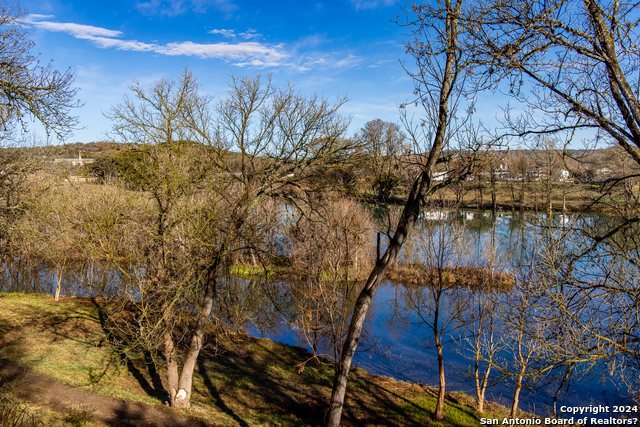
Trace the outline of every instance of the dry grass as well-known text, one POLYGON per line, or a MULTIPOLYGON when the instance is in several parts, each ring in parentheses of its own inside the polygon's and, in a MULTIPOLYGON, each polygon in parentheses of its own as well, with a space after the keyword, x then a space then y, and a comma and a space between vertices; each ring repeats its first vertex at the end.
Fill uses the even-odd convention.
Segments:
POLYGON ((434 280, 441 278, 446 286, 455 285, 477 289, 510 289, 515 285, 515 280, 512 274, 506 273, 500 273, 492 274, 488 270, 476 267, 443 268, 439 272, 436 268, 426 269, 422 266, 417 264, 410 264, 400 267, 390 267, 385 277, 391 281, 408 287, 427 286, 433 284, 434 280))

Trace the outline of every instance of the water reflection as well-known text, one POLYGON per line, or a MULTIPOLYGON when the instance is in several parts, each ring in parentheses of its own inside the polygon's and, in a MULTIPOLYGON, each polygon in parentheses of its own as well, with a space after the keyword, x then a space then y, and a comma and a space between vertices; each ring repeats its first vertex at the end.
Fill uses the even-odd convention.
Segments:
POLYGON ((121 296, 121 292, 125 287, 126 280, 121 272, 110 265, 104 265, 97 263, 76 263, 66 264, 62 269, 39 260, 26 257, 6 257, 0 258, 0 291, 7 293, 33 293, 54 295, 56 288, 56 275, 59 275, 62 289, 61 295, 68 296, 97 297, 106 297, 113 298, 121 296))
MULTIPOLYGON (((410 316, 416 316, 406 311, 403 299, 410 292, 401 285, 385 281, 380 287, 372 304, 365 326, 365 336, 354 359, 354 364, 372 372, 402 380, 437 386, 438 365, 435 351, 428 343, 431 332, 426 324, 410 316)), ((242 325, 255 335, 267 336, 277 341, 312 349, 309 334, 301 329, 299 319, 303 315, 296 287, 306 285, 274 281, 263 283, 253 280, 226 278, 219 287, 216 315, 218 320, 228 325, 242 325)), ((556 216, 552 218, 531 215, 476 212, 472 214, 440 211, 436 214, 426 214, 421 218, 422 232, 428 229, 424 224, 456 220, 465 226, 471 239, 469 246, 473 253, 468 258, 477 260, 486 246, 494 246, 500 254, 509 255, 510 262, 523 256, 528 242, 540 235, 541 226, 552 221, 558 233, 566 233, 571 224, 579 222, 580 226, 594 230, 604 229, 619 220, 610 218, 556 216)), ((62 295, 118 297, 127 284, 123 276, 117 269, 93 263, 66 266, 62 273, 62 295)), ((1 292, 16 292, 50 294, 55 293, 55 266, 24 258, 4 258, 0 266, 2 270, 0 288, 1 292)), ((587 371, 576 369, 585 375, 571 383, 566 398, 567 405, 587 405, 593 403, 622 403, 629 393, 617 388, 610 374, 605 372, 601 365, 587 371)), ((469 381, 470 353, 460 344, 465 340, 460 329, 447 331, 447 339, 452 343, 446 348, 445 366, 448 390, 461 390, 473 395, 473 383, 469 381)), ((535 393, 528 389, 522 393, 520 409, 545 413, 558 386, 551 384, 540 388, 535 393)), ((487 399, 508 404, 514 389, 509 381, 501 381, 487 389, 487 399)), ((583 271, 590 274, 599 274, 613 265, 605 247, 597 255, 598 264, 589 265, 583 271)), ((413 256, 424 256, 415 248, 420 235, 419 229, 404 248, 401 262, 406 262, 413 256)), ((331 355, 331 340, 316 339, 317 352, 331 355)), ((457 295, 463 301, 472 301, 474 290, 464 289, 457 295)), ((618 246, 630 245, 629 241, 619 240, 618 246)), ((500 379, 498 373, 494 370, 494 380, 500 379)))

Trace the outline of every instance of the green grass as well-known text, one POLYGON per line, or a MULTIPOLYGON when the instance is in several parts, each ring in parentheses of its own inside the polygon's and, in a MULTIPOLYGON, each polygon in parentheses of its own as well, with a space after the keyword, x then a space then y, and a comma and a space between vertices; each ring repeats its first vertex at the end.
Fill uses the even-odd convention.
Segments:
POLYGON ((273 267, 269 266, 264 267, 260 266, 255 266, 244 264, 237 264, 231 266, 229 270, 229 274, 236 277, 249 279, 258 277, 261 278, 265 278, 269 279, 272 278, 276 271, 273 267))
MULTIPOLYGON (((310 361, 300 370, 300 364, 311 357, 304 349, 279 344, 272 341, 235 334, 226 339, 219 338, 215 348, 211 345, 205 346, 198 362, 194 379, 191 411, 185 414, 195 419, 216 425, 258 425, 291 426, 320 425, 330 396, 334 370, 329 364, 310 361)), ((100 312, 105 306, 83 299, 67 299, 55 304, 52 298, 4 294, 0 299, 0 355, 65 384, 115 398, 155 405, 163 404, 162 397, 152 395, 143 385, 152 383, 151 375, 143 360, 123 360, 108 342, 100 323, 100 312)), ((395 426, 414 425, 456 427, 477 426, 480 419, 472 407, 473 399, 458 393, 450 394, 445 411, 446 421, 437 423, 431 418, 435 404, 435 392, 423 386, 372 375, 361 369, 353 369, 350 376, 342 425, 376 425, 395 426)), ((91 420, 91 410, 80 406, 58 413, 38 401, 30 403, 36 413, 44 415, 47 425, 100 425, 91 420)), ((507 412, 496 405, 488 404, 489 409, 484 416, 499 419, 507 412)), ((164 373, 162 363, 157 366, 161 378, 164 373)))

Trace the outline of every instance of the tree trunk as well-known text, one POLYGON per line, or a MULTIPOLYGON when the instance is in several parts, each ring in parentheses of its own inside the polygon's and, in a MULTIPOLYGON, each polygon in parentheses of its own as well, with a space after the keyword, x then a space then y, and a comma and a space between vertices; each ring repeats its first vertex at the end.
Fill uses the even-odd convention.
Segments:
POLYGON ((191 342, 178 382, 178 389, 175 397, 172 401, 172 406, 179 408, 189 408, 192 388, 192 382, 193 374, 198 357, 203 345, 204 335, 204 329, 211 313, 216 292, 217 278, 217 261, 209 269, 207 276, 206 289, 202 307, 197 322, 191 342))
POLYGON ((415 182, 395 233, 382 257, 378 260, 366 283, 358 297, 343 346, 340 359, 337 363, 329 409, 326 418, 326 426, 331 427, 339 427, 349 371, 356 348, 361 334, 366 315, 374 295, 388 268, 393 262, 418 217, 424 198, 430 186, 430 176, 428 171, 423 171, 415 182))
POLYGON ((474 366, 474 376, 476 392, 476 409, 478 413, 482 414, 484 410, 484 399, 487 386, 488 385, 491 366, 492 357, 490 355, 489 365, 483 375, 481 379, 480 374, 480 358, 479 341, 476 341, 476 352, 474 366))
POLYGON ((60 269, 56 269, 56 273, 55 277, 56 283, 56 289, 54 299, 54 301, 58 302, 61 291, 61 281, 62 283, 61 273, 60 269))
POLYGON ((495 212, 496 210, 496 180, 495 171, 492 169, 490 177, 491 191, 491 197, 492 211, 495 212))
POLYGON ((564 375, 562 380, 553 398, 553 415, 556 416, 558 415, 557 406, 557 401, 559 397, 559 395, 564 386, 570 378, 573 368, 574 364, 572 362, 567 368, 564 375))
POLYGON ((438 395, 436 408, 435 412, 435 416, 436 420, 444 420, 444 411, 445 389, 445 382, 444 361, 442 347, 443 346, 437 343, 437 354, 439 373, 439 391, 438 395))
POLYGON ((56 268, 55 280, 56 282, 56 289, 54 297, 54 301, 58 302, 61 291, 62 279, 62 275, 65 268, 66 262, 67 257, 64 257, 61 265, 57 265, 56 268))
POLYGON ((484 374, 481 386, 479 390, 478 389, 477 402, 477 409, 478 413, 482 414, 484 410, 484 405, 486 388, 487 388, 490 370, 488 367, 484 374))
POLYGON ((526 365, 523 363, 518 374, 515 388, 514 393, 510 415, 510 418, 515 418, 516 416, 518 406, 519 402, 519 395, 522 388, 522 383, 524 375, 526 369, 526 365))
POLYGON ((179 376, 178 369, 177 354, 172 335, 172 331, 170 328, 169 322, 165 322, 167 329, 164 333, 164 349, 167 368, 167 374, 168 390, 170 397, 170 405, 174 407, 176 397, 178 390, 178 382, 179 376))
MULTIPOLYGON (((408 234, 413 227, 419 215, 422 208, 433 191, 431 180, 437 161, 441 154, 447 128, 449 114, 448 112, 452 86, 459 70, 454 70, 458 54, 457 38, 458 34, 457 19, 461 6, 459 1, 455 6, 454 11, 448 3, 446 14, 447 35, 446 58, 441 79, 441 83, 438 107, 438 121, 432 145, 426 162, 418 177, 414 182, 395 232, 384 254, 376 263, 367 281, 357 299, 354 310, 343 346, 340 359, 337 364, 332 393, 328 412, 325 419, 327 427, 339 427, 346 390, 349 371, 367 313, 378 286, 382 280, 387 269, 396 258, 399 251, 406 240, 408 234)), ((448 184, 454 180, 450 179, 448 184)))

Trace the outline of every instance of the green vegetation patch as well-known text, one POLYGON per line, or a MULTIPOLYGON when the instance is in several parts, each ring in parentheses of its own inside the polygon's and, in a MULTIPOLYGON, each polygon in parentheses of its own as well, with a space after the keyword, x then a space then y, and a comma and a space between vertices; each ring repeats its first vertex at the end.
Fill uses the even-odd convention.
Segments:
POLYGON ((229 274, 235 277, 251 279, 252 278, 264 278, 271 279, 276 272, 275 268, 271 266, 254 266, 247 264, 234 264, 229 269, 229 274))

